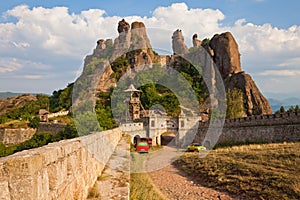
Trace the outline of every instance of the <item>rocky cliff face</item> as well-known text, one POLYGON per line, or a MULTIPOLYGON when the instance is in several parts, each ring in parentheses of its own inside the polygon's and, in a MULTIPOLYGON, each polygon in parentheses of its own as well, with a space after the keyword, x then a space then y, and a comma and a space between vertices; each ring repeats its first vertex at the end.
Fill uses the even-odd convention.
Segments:
POLYGON ((119 35, 113 42, 112 39, 99 39, 92 55, 87 56, 85 59, 84 68, 84 73, 90 70, 91 67, 94 72, 101 68, 106 68, 102 71, 98 73, 101 74, 101 78, 94 76, 92 79, 94 80, 99 78, 98 83, 95 89, 99 92, 108 92, 111 88, 115 87, 118 78, 127 71, 129 70, 133 73, 135 73, 141 69, 141 68, 148 67, 154 62, 155 56, 151 46, 150 41, 147 35, 145 25, 141 22, 133 22, 130 27, 129 23, 123 19, 119 21, 117 30, 119 35), (126 63, 121 63, 127 65, 124 69, 119 69, 120 60, 128 62, 126 63), (110 62, 104 61, 106 58, 110 62), (116 79, 116 73, 118 74, 116 79))
POLYGON ((217 65, 222 76, 225 78, 231 74, 237 73, 242 71, 240 61, 240 54, 238 50, 238 46, 234 38, 230 32, 225 33, 213 35, 215 36, 210 40, 209 45, 210 46, 214 53, 212 56, 215 63, 217 65))
POLYGON ((258 88, 250 75, 245 73, 246 72, 238 72, 240 73, 235 73, 230 76, 226 77, 224 81, 226 89, 228 89, 232 90, 236 88, 242 91, 244 95, 245 103, 245 107, 247 116, 255 115, 268 114, 272 114, 272 110, 268 101, 263 95, 258 88))
POLYGON ((246 74, 242 69, 240 61, 240 54, 238 49, 238 45, 233 36, 229 31, 225 33, 219 34, 214 35, 212 39, 204 47, 212 57, 216 65, 219 70, 224 82, 226 90, 236 88, 242 91, 244 95, 245 104, 244 105, 246 112, 247 116, 254 115, 267 114, 271 114, 272 110, 268 101, 262 94, 249 74, 246 74))
POLYGON ((173 33, 172 40, 172 47, 174 54, 178 54, 180 55, 188 53, 188 49, 185 43, 184 42, 184 38, 182 34, 182 31, 178 29, 173 33))
MULTIPOLYGON (((115 40, 109 39, 105 40, 101 39, 97 41, 97 45, 92 55, 86 57, 85 62, 85 67, 84 71, 95 70, 101 71, 101 78, 95 76, 92 78, 88 76, 91 81, 97 81, 96 90, 100 92, 109 92, 111 88, 115 87, 118 80, 124 73, 129 71, 131 75, 141 70, 151 68, 153 63, 162 58, 154 54, 147 34, 145 25, 141 22, 133 22, 130 26, 124 19, 119 22, 117 30, 119 35, 115 40)), ((247 115, 268 114, 272 113, 269 103, 259 90, 251 76, 242 71, 240 60, 240 54, 238 49, 238 45, 233 36, 230 32, 219 34, 215 34, 211 40, 199 40, 197 34, 193 34, 193 44, 194 48, 204 47, 203 52, 207 51, 219 70, 227 90, 236 88, 243 92, 245 103, 244 105, 247 115)), ((184 41, 182 31, 178 29, 172 34, 172 47, 175 55, 166 60, 167 66, 177 62, 179 56, 191 54, 184 41)), ((215 84, 214 77, 214 69, 202 69, 208 71, 211 75, 210 85, 215 84)), ((200 54, 199 58, 207 59, 200 54)))
POLYGON ((19 108, 24 106, 27 102, 32 101, 36 101, 37 99, 36 97, 31 94, 27 94, 29 95, 23 95, 15 97, 13 97, 5 99, 0 99, 0 115, 1 115, 9 111, 9 110, 19 108))

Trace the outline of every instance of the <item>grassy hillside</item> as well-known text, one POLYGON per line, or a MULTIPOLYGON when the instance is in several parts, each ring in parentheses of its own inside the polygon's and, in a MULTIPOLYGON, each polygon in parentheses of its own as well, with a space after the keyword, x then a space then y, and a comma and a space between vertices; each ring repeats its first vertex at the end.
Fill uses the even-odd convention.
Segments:
POLYGON ((205 186, 213 188, 217 190, 229 192, 231 195, 241 197, 244 199, 299 199, 300 195, 300 143, 289 143, 287 144, 273 144, 241 146, 229 148, 224 148, 211 151, 209 155, 204 158, 200 158, 197 153, 187 153, 178 160, 174 162, 174 165, 191 175, 197 178, 199 182, 205 186))

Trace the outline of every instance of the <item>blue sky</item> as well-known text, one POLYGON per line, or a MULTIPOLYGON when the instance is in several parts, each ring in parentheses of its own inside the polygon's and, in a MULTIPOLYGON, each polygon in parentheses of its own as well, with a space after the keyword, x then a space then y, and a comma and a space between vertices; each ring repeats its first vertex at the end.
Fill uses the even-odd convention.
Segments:
POLYGON ((181 1, 125 0, 121 1, 111 0, 98 1, 94 0, 80 1, 11 0, 12 1, 0 1, 0 91, 27 92, 38 92, 49 93, 60 88, 64 88, 67 84, 75 80, 82 66, 83 60, 86 55, 91 53, 96 43, 99 38, 113 38, 117 36, 116 28, 117 22, 124 17, 128 22, 142 21, 146 24, 153 47, 170 50, 170 40, 172 32, 178 28, 182 29, 187 45, 191 46, 191 36, 196 32, 200 38, 212 37, 216 33, 227 31, 232 32, 238 42, 240 51, 242 55, 242 66, 245 71, 251 74, 261 90, 268 96, 279 96, 288 97, 293 96, 300 97, 300 69, 300 1, 296 0, 285 1, 281 0, 199 0, 181 1), (161 37, 155 37, 153 33, 159 29, 163 33, 161 37))

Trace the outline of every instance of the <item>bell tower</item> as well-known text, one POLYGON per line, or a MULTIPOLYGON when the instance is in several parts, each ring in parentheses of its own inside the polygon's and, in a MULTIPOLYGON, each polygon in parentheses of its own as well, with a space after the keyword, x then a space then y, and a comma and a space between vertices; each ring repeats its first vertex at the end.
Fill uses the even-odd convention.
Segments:
POLYGON ((129 106, 129 112, 133 121, 140 119, 141 115, 139 114, 141 114, 140 107, 141 109, 140 95, 141 91, 136 89, 135 88, 133 85, 132 83, 127 90, 124 91, 130 93, 129 106))

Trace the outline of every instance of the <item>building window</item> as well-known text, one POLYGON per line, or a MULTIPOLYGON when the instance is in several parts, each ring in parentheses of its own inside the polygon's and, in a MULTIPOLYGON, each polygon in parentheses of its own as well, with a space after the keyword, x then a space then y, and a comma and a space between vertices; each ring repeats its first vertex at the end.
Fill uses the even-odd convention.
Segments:
POLYGON ((151 127, 155 127, 155 121, 153 119, 151 122, 151 127))

